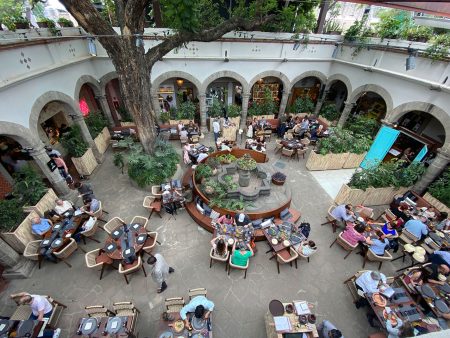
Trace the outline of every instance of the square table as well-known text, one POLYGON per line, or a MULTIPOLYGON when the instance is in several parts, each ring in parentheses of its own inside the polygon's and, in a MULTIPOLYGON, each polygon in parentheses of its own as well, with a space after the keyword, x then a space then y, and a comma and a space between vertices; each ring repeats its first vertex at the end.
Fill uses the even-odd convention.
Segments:
POLYGON ((117 338, 134 337, 134 329, 136 325, 134 318, 134 316, 127 316, 125 317, 120 317, 126 320, 126 325, 117 333, 104 335, 103 333, 108 322, 108 319, 113 317, 96 317, 98 325, 96 330, 92 334, 88 335, 83 335, 78 331, 80 328, 83 321, 88 318, 80 318, 77 325, 77 331, 71 336, 74 338, 82 337, 97 338, 107 338, 111 337, 117 338))
MULTIPOLYGON (((203 334, 202 338, 212 338, 213 336, 212 325, 211 320, 211 315, 208 320, 207 328, 201 331, 197 331, 194 329, 191 331, 185 328, 180 332, 175 332, 172 326, 176 321, 181 320, 180 312, 169 312, 168 314, 173 317, 173 320, 165 321, 161 316, 158 327, 158 332, 155 338, 159 338, 164 333, 169 331, 173 333, 174 337, 191 337, 189 334, 190 332, 193 337, 197 333, 201 333, 203 334)), ((188 316, 191 320, 193 315, 189 312, 188 316)))

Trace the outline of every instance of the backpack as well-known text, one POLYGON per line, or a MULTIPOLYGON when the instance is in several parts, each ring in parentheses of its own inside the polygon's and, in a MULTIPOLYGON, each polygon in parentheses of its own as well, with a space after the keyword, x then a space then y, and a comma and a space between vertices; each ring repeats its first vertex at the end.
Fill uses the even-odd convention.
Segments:
POLYGON ((307 238, 308 238, 311 230, 310 224, 308 223, 301 223, 299 229, 298 229, 300 233, 301 233, 307 238))

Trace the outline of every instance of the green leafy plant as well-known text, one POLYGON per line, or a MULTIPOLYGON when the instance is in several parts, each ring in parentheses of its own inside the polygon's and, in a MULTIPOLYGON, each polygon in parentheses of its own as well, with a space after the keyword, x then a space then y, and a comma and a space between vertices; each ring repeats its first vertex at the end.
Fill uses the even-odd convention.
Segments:
POLYGON ((348 130, 337 128, 330 128, 331 132, 329 137, 321 139, 318 146, 318 151, 321 155, 325 155, 331 153, 337 154, 342 153, 351 152, 349 153, 360 154, 369 150, 372 140, 368 137, 364 135, 356 135, 348 130))
POLYGON ((220 166, 220 160, 216 157, 208 157, 206 160, 206 164, 212 168, 213 169, 218 169, 220 166))
POLYGON ((222 154, 217 157, 221 163, 228 164, 232 163, 232 162, 236 161, 236 157, 234 155, 230 154, 222 154))
POLYGON ((118 109, 118 111, 122 119, 121 121, 124 122, 133 122, 133 119, 131 115, 128 111, 124 106, 120 106, 118 109))
POLYGON ((244 170, 250 171, 256 169, 257 165, 257 162, 248 154, 244 154, 244 155, 236 160, 237 166, 239 169, 244 170))
POLYGON ((413 25, 407 29, 403 32, 401 37, 408 40, 413 41, 427 42, 433 35, 433 30, 431 27, 423 26, 413 25))
POLYGON ((34 205, 44 196, 48 189, 43 182, 42 177, 29 165, 27 165, 14 174, 15 182, 13 186, 13 196, 23 205, 34 205))
POLYGON ((446 168, 448 169, 435 181, 429 186, 428 191, 430 194, 448 207, 450 206, 450 168, 446 168))
POLYGON ((18 18, 22 16, 22 2, 14 0, 0 0, 0 23, 3 23, 8 29, 12 31, 16 29, 15 23, 18 18))
POLYGON ((168 112, 162 112, 160 115, 160 121, 163 123, 168 123, 170 119, 170 113, 168 112))
POLYGON ((375 137, 380 127, 380 122, 374 119, 362 115, 358 115, 349 119, 346 123, 344 128, 351 131, 356 135, 366 135, 371 137, 375 137))
POLYGON ((221 117, 223 114, 223 104, 217 98, 213 98, 213 102, 211 108, 210 106, 208 116, 211 117, 221 117))
POLYGON ((392 186, 395 187, 408 187, 414 184, 421 176, 424 172, 425 168, 422 163, 413 163, 409 165, 404 161, 394 159, 388 162, 376 163, 371 164, 365 169, 363 169, 354 173, 349 183, 349 187, 365 190, 369 187, 379 188, 392 186))
POLYGON ((122 148, 131 149, 131 148, 134 144, 134 141, 132 137, 131 136, 127 136, 117 142, 117 146, 118 148, 122 148))
POLYGON ((261 104, 254 102, 248 109, 248 116, 257 116, 264 115, 261 104))
POLYGON ((244 210, 248 207, 250 207, 254 206, 254 204, 243 200, 242 196, 238 199, 230 199, 226 198, 214 197, 210 200, 209 206, 212 207, 217 206, 217 207, 231 210, 236 211, 244 210))
POLYGON ((435 61, 442 60, 446 59, 447 58, 450 51, 450 34, 443 34, 437 36, 432 39, 431 44, 425 51, 425 55, 435 61))
POLYGON ((344 35, 344 41, 352 43, 354 45, 354 49, 352 53, 352 57, 356 57, 359 53, 365 46, 368 42, 370 37, 373 33, 370 27, 366 25, 367 20, 367 16, 363 16, 362 20, 356 20, 348 29, 344 35))
POLYGON ((237 117, 241 116, 241 107, 237 105, 233 104, 227 107, 227 113, 228 117, 233 118, 233 117, 237 117))
POLYGON ((198 183, 199 182, 204 178, 208 178, 213 175, 213 170, 209 165, 202 163, 200 163, 195 169, 195 179, 198 183))
POLYGON ((0 231, 7 232, 14 231, 15 227, 17 226, 25 219, 26 215, 23 211, 22 207, 23 205, 18 200, 13 198, 13 199, 4 200, 0 200, 0 231))
POLYGON ((177 110, 176 117, 179 120, 184 119, 193 120, 195 116, 196 108, 195 104, 194 103, 190 101, 185 101, 187 102, 182 102, 179 106, 177 110))
POLYGON ((101 112, 91 112, 85 119, 85 121, 92 138, 96 138, 108 124, 108 120, 105 117, 101 112))
POLYGON ((125 159, 123 154, 121 153, 115 153, 113 157, 113 164, 117 167, 121 169, 121 173, 124 174, 124 169, 123 171, 125 164, 125 159))
POLYGON ((58 22, 58 24, 62 27, 73 27, 74 25, 72 21, 61 17, 62 18, 59 18, 57 22, 58 22))
POLYGON ((88 149, 88 145, 82 137, 81 130, 80 126, 75 124, 71 126, 69 131, 62 136, 60 140, 64 148, 66 149, 70 156, 75 157, 79 157, 83 156, 88 149))
POLYGON ((407 30, 413 25, 413 23, 410 12, 402 11, 394 9, 386 9, 380 11, 378 15, 380 20, 375 26, 376 33, 382 40, 386 38, 393 39, 397 39, 404 35, 407 30))
POLYGON ((321 116, 322 116, 329 121, 334 121, 338 120, 341 114, 336 108, 336 105, 334 104, 328 104, 323 106, 322 107, 319 114, 321 116))
POLYGON ((342 33, 343 29, 342 25, 341 25, 337 22, 333 20, 332 20, 328 22, 327 23, 325 26, 325 32, 329 33, 333 32, 342 33))
POLYGON ((312 101, 310 97, 298 97, 290 107, 290 112, 294 114, 302 113, 306 113, 308 114, 314 111, 315 106, 313 101, 312 101))

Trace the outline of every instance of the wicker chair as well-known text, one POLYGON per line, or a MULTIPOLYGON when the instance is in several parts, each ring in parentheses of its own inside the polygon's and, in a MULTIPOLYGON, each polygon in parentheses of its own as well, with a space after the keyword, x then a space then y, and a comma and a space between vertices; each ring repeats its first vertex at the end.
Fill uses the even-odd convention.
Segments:
POLYGON ((270 142, 272 134, 272 130, 265 130, 264 133, 264 137, 265 141, 269 141, 270 142))
MULTIPOLYGON (((210 255, 210 268, 212 267, 213 261, 215 261, 227 263, 227 262, 229 258, 229 252, 228 250, 225 257, 221 257, 214 255, 214 248, 211 248, 210 255)), ((227 264, 225 264, 225 270, 227 270, 227 264)))
MULTIPOLYGON (((298 256, 303 258, 307 260, 308 264, 310 261, 310 257, 316 253, 317 251, 317 247, 311 254, 307 256, 302 253, 301 250, 298 250, 297 252, 298 256)), ((295 262, 297 266, 297 261, 295 261, 295 262)))
POLYGON ((301 154, 303 159, 305 158, 305 153, 307 152, 308 148, 304 148, 302 149, 298 149, 296 154, 298 159, 299 159, 299 158, 301 154))
POLYGON ((281 153, 282 156, 290 157, 288 158, 291 159, 294 153, 294 150, 292 149, 290 149, 283 147, 281 153))
POLYGON ((191 138, 191 143, 195 144, 199 142, 199 136, 197 135, 193 135, 191 138))
POLYGON ((414 244, 420 240, 420 238, 418 238, 413 234, 410 232, 405 228, 404 228, 401 233, 399 237, 399 240, 404 244, 414 244))
POLYGON ((25 248, 23 255, 26 258, 30 260, 38 261, 38 266, 39 270, 41 268, 40 249, 40 245, 42 241, 43 240, 36 240, 28 243, 25 248))
POLYGON ((103 305, 95 305, 91 306, 86 306, 85 308, 86 312, 88 315, 88 317, 100 318, 105 317, 114 316, 114 313, 108 309, 103 305))
POLYGON ((81 238, 82 239, 84 244, 86 245, 86 238, 96 242, 99 243, 101 242, 93 237, 95 234, 97 230, 99 225, 97 221, 99 220, 97 219, 96 219, 94 224, 91 229, 80 232, 81 238))
POLYGON ((99 209, 95 212, 93 213, 93 217, 96 217, 98 222, 102 222, 106 223, 107 221, 102 218, 103 214, 104 213, 108 214, 108 212, 104 210, 103 211, 103 206, 101 201, 99 201, 99 209))
POLYGON ((157 240, 158 236, 158 233, 156 232, 147 232, 148 237, 142 249, 144 252, 150 255, 151 255, 153 249, 156 245, 157 243, 160 244, 157 240))
POLYGON ((132 302, 116 302, 114 303, 113 304, 113 311, 115 312, 116 316, 135 316, 140 312, 135 306, 132 302))
POLYGON ((115 217, 113 218, 105 224, 103 229, 109 234, 111 234, 114 230, 120 226, 124 225, 125 223, 122 219, 118 217, 115 217))
POLYGON ((153 196, 146 196, 144 199, 143 203, 143 207, 149 210, 151 212, 150 213, 148 217, 149 220, 153 213, 154 212, 155 212, 160 216, 158 217, 162 218, 161 213, 161 202, 157 197, 153 196))
POLYGON ((188 293, 189 297, 190 300, 195 297, 198 296, 206 296, 207 294, 207 289, 205 288, 196 288, 194 289, 190 289, 188 293))
POLYGON ((348 242, 342 237, 343 232, 340 232, 337 237, 332 243, 330 246, 330 248, 337 242, 344 250, 348 251, 344 258, 345 259, 358 247, 358 243, 354 245, 352 245, 348 242))
MULTIPOLYGON (((358 293, 355 282, 361 275, 370 270, 361 270, 357 272, 352 276, 343 282, 349 289, 349 290, 354 301, 354 302, 360 299, 361 296, 358 293)), ((388 285, 394 282, 395 278, 393 277, 386 277, 386 281, 388 285)))
POLYGON ((180 140, 181 146, 182 146, 187 143, 188 143, 189 140, 188 137, 186 137, 180 136, 180 140))
POLYGON ((73 266, 66 261, 66 260, 73 252, 77 250, 78 246, 76 241, 72 238, 70 238, 69 242, 63 249, 59 251, 55 251, 53 254, 60 260, 61 260, 67 265, 71 268, 73 266))
POLYGON ((158 198, 159 196, 159 199, 162 195, 162 190, 160 185, 155 185, 151 187, 151 191, 152 195, 158 198))
POLYGON ((297 260, 299 256, 296 250, 292 247, 290 247, 289 250, 290 258, 286 258, 282 257, 278 252, 277 255, 277 266, 278 274, 280 274, 280 264, 285 264, 289 263, 292 268, 292 263, 294 260, 296 269, 297 269, 297 260))
POLYGON ((283 145, 282 145, 280 140, 276 140, 275 142, 276 142, 274 151, 276 152, 274 153, 277 153, 281 151, 283 147, 283 145))
POLYGON ((177 313, 182 309, 185 304, 185 301, 183 297, 173 297, 171 298, 167 298, 165 299, 165 303, 166 311, 170 313, 177 313))
POLYGON ((146 228, 148 221, 148 219, 144 217, 140 216, 134 216, 130 224, 138 224, 145 228, 146 228))
POLYGON ((311 142, 308 138, 304 138, 300 140, 301 144, 305 145, 303 146, 308 146, 311 142))
POLYGON ((96 259, 100 254, 101 249, 96 249, 85 254, 85 258, 86 266, 91 269, 101 268, 100 279, 101 281, 104 272, 105 266, 113 263, 113 259, 110 259, 110 263, 102 261, 103 262, 98 263, 96 259))
POLYGON ((367 261, 370 261, 379 262, 379 265, 378 270, 380 270, 384 261, 391 261, 393 258, 388 251, 385 251, 383 256, 376 255, 370 248, 367 251, 365 256, 364 259, 362 268, 364 268, 367 261))
POLYGON ((327 222, 321 224, 321 226, 328 224, 331 224, 332 226, 333 232, 336 232, 337 226, 338 228, 337 220, 332 214, 333 210, 337 207, 335 205, 331 205, 328 210, 327 213, 327 222))
POLYGON ((124 265, 120 262, 118 272, 123 275, 125 279, 127 284, 129 284, 128 280, 127 275, 135 272, 141 269, 141 267, 143 271, 146 278, 147 276, 144 265, 143 264, 141 256, 137 256, 137 258, 134 263, 130 264, 124 265))

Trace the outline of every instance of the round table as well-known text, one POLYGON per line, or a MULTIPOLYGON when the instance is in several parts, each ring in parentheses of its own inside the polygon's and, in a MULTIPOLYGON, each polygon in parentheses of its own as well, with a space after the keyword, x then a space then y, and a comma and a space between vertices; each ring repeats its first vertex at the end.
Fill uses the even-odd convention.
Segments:
MULTIPOLYGON (((134 231, 130 229, 131 230, 127 233, 132 236, 133 240, 133 247, 135 251, 136 255, 137 255, 139 251, 144 247, 145 241, 141 244, 136 243, 136 239, 139 235, 144 234, 146 234, 146 230, 144 227, 140 227, 137 232, 134 231), (137 233, 137 236, 134 235, 134 233, 137 233)), ((109 253, 105 251, 105 254, 109 257, 115 260, 122 260, 123 258, 122 251, 123 253, 123 248, 117 249, 110 253, 109 253)), ((105 242, 105 247, 110 244, 113 243, 118 244, 120 245, 122 238, 125 234, 125 232, 124 232, 121 237, 116 240, 115 241, 112 237, 108 237, 105 242)))

